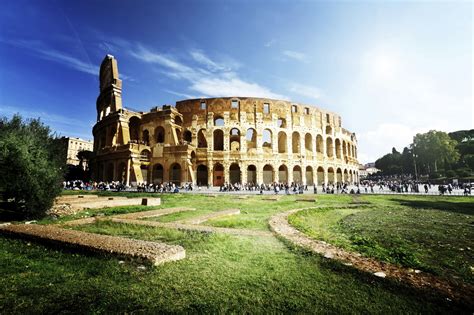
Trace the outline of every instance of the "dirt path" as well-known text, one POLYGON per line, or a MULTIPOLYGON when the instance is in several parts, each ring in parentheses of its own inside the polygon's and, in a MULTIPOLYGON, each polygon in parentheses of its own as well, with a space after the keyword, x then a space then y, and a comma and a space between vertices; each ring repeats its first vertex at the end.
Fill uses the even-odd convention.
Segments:
POLYGON ((374 259, 365 257, 358 253, 349 252, 335 246, 322 241, 315 240, 307 236, 290 225, 287 219, 290 215, 306 209, 296 209, 277 214, 271 217, 269 223, 271 229, 275 234, 288 240, 294 244, 307 249, 315 253, 320 254, 329 259, 335 259, 340 261, 347 265, 351 265, 360 270, 371 273, 379 277, 388 277, 408 284, 416 288, 425 289, 432 289, 451 299, 462 303, 472 308, 474 305, 474 287, 460 283, 455 285, 451 283, 426 273, 417 273, 413 270, 399 267, 388 263, 378 261, 374 259))

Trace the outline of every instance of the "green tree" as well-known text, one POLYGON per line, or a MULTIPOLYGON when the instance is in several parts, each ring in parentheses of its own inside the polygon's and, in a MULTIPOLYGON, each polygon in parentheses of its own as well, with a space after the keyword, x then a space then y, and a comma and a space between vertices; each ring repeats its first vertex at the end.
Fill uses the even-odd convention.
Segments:
POLYGON ((18 114, 10 120, 4 117, 0 119, 0 189, 3 193, 6 200, 12 200, 15 209, 23 214, 27 218, 43 216, 52 205, 55 197, 61 192, 61 184, 65 167, 65 162, 63 158, 65 149, 59 140, 53 136, 49 128, 37 119, 28 120, 24 121, 18 114))
POLYGON ((412 150, 415 155, 417 165, 421 167, 426 173, 436 173, 441 165, 446 169, 449 165, 458 162, 460 155, 456 148, 457 141, 451 138, 447 133, 439 131, 432 130, 422 134, 418 134, 414 137, 414 141, 412 145, 412 150))
POLYGON ((397 148, 392 148, 392 153, 387 154, 382 157, 375 162, 375 166, 382 171, 383 174, 388 175, 398 174, 402 173, 402 169, 401 162, 402 155, 395 149, 397 148))

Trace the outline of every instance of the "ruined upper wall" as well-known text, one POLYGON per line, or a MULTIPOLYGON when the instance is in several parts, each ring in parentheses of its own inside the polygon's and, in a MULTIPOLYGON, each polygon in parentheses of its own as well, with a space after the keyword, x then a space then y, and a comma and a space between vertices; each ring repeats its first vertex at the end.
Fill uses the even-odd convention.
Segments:
POLYGON ((185 100, 176 102, 176 107, 183 116, 184 126, 191 124, 194 115, 198 116, 198 123, 206 122, 208 113, 221 116, 227 111, 231 120, 240 120, 241 113, 246 113, 248 122, 248 117, 256 117, 257 114, 261 114, 263 121, 271 120, 274 114, 280 118, 298 120, 302 117, 306 125, 310 125, 313 117, 318 128, 322 128, 323 125, 330 125, 338 128, 342 125, 341 117, 333 112, 327 111, 313 106, 291 102, 289 101, 264 98, 238 97, 227 97, 223 98, 209 98, 185 100), (233 101, 237 101, 238 105, 233 107, 233 101))

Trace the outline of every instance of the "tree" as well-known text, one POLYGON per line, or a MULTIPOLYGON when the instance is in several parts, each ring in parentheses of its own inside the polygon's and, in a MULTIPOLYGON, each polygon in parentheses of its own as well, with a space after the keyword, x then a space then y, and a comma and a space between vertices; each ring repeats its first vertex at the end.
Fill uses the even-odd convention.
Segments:
POLYGON ((52 206, 54 199, 61 191, 61 184, 65 168, 64 153, 64 148, 58 139, 53 136, 49 128, 37 119, 23 121, 19 115, 15 115, 10 121, 6 117, 0 118, 0 190, 4 192, 4 200, 12 200, 15 210, 20 212, 26 217, 41 217, 52 206))
POLYGON ((382 173, 386 175, 390 175, 402 173, 401 158, 402 157, 400 153, 395 149, 397 148, 392 148, 392 153, 387 154, 382 157, 375 162, 375 166, 382 171, 382 173))
POLYGON ((438 168, 442 163, 445 169, 450 164, 457 162, 460 156, 456 148, 457 141, 452 139, 447 133, 439 131, 432 130, 423 134, 418 134, 414 137, 414 141, 412 145, 412 149, 415 155, 417 165, 423 166, 423 169, 428 173, 434 173, 438 172, 438 168))

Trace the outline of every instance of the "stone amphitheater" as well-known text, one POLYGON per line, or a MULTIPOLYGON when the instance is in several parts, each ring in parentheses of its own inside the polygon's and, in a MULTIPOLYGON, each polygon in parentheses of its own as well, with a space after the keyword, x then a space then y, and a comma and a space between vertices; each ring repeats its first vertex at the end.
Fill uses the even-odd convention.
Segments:
POLYGON ((93 128, 95 160, 95 180, 120 181, 132 186, 138 183, 156 183, 172 182, 176 184, 189 183, 205 186, 220 186, 226 183, 239 183, 268 184, 273 182, 315 185, 342 183, 353 183, 358 181, 357 141, 355 134, 343 128, 341 117, 335 113, 312 106, 294 103, 290 101, 248 97, 207 98, 178 101, 175 106, 167 105, 144 112, 128 109, 122 106, 122 82, 119 78, 117 62, 113 56, 107 55, 100 66, 100 92, 97 102, 97 122, 93 128))

